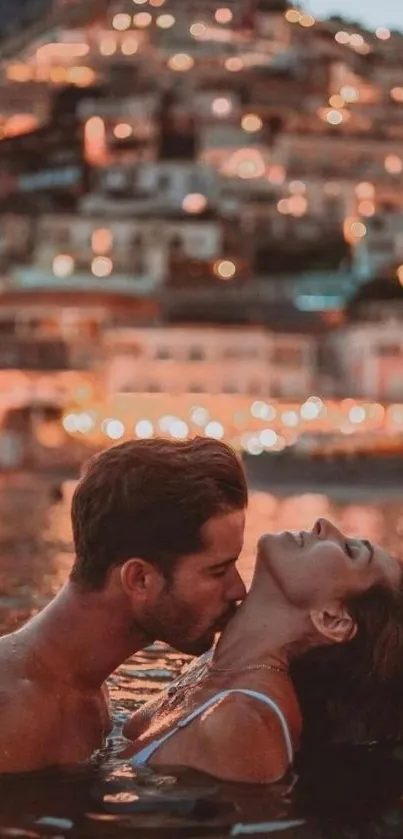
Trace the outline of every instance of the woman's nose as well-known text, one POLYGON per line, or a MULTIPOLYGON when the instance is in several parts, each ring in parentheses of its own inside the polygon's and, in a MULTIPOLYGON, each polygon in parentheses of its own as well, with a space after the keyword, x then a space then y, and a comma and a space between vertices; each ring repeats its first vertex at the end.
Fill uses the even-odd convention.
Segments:
POLYGON ((320 538, 324 539, 333 537, 337 538, 340 534, 340 532, 334 524, 324 517, 319 517, 316 521, 313 528, 313 533, 317 535, 320 538))

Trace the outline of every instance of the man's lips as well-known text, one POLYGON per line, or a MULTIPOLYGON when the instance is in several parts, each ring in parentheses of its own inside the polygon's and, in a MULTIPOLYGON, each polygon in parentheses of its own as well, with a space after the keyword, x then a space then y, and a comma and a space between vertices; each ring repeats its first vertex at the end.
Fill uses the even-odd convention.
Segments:
POLYGON ((232 618, 235 616, 238 607, 234 607, 234 608, 227 612, 225 616, 224 616, 218 621, 217 622, 214 627, 215 631, 220 631, 224 629, 232 618))

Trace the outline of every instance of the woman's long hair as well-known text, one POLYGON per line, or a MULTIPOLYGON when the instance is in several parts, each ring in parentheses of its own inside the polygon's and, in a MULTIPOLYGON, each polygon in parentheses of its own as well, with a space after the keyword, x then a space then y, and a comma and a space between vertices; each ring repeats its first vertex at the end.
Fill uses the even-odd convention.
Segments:
POLYGON ((316 744, 322 748, 336 743, 398 742, 403 740, 403 587, 399 590, 377 585, 366 592, 350 599, 346 604, 357 625, 357 632, 354 638, 347 643, 323 647, 309 651, 293 662, 291 672, 303 717, 303 746, 311 747, 316 744))

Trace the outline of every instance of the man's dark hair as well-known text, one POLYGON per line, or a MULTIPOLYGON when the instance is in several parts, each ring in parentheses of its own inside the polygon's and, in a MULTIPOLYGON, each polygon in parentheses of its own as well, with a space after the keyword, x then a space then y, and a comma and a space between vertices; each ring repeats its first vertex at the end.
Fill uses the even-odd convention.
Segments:
POLYGON ((113 447, 96 456, 89 464, 75 491, 72 502, 72 526, 76 557, 70 579, 81 587, 94 590, 103 588, 110 569, 132 557, 138 557, 157 565, 168 580, 179 557, 204 549, 202 526, 212 517, 246 507, 248 496, 246 481, 242 466, 234 451, 223 442, 207 438, 197 437, 191 440, 178 442, 162 439, 129 441, 113 447))
POLYGON ((303 745, 310 749, 317 747, 322 748, 337 743, 358 743, 400 741, 403 737, 403 587, 398 590, 377 584, 366 592, 352 598, 346 604, 358 628, 355 637, 350 642, 310 650, 292 663, 291 672, 301 708, 303 720, 303 745))

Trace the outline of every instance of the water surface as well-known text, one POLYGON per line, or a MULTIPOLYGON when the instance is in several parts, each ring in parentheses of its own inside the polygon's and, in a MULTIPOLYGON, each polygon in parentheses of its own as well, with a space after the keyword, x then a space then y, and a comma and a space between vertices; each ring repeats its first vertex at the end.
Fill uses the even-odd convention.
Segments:
MULTIPOLYGON (((149 773, 137 777, 129 765, 118 760, 119 740, 114 740, 102 754, 96 755, 89 766, 58 772, 45 772, 22 776, 0 776, 0 837, 95 837, 139 837, 165 839, 253 835, 262 836, 282 835, 295 839, 386 839, 403 836, 403 749, 385 751, 379 748, 338 751, 329 756, 313 755, 311 761, 296 774, 272 787, 226 784, 189 772, 177 776, 149 773)), ((0 481, 0 633, 12 631, 48 602, 67 578, 72 559, 68 502, 54 502, 51 484, 23 476, 0 481)), ((281 495, 258 492, 252 493, 241 572, 248 584, 251 578, 255 545, 259 535, 266 530, 307 529, 319 515, 329 517, 350 534, 363 535, 403 555, 403 503, 397 491, 383 491, 381 499, 363 490, 346 489, 339 493, 335 487, 331 494, 281 495)), ((128 661, 109 679, 114 713, 117 725, 144 700, 154 694, 178 672, 187 658, 157 644, 128 661)))

